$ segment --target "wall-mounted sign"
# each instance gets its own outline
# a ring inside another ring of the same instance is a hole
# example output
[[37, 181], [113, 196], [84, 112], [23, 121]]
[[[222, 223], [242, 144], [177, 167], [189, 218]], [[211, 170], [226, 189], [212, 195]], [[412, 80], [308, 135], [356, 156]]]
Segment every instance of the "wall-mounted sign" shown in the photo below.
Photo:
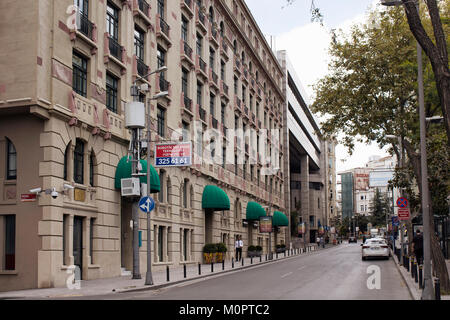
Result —
[[260, 217], [259, 225], [260, 231], [260, 233], [268, 233], [272, 232], [272, 217], [270, 216], [262, 216], [264, 217]]
[[35, 193], [31, 193], [33, 194], [21, 194], [21, 201], [24, 202], [31, 202], [36, 201], [37, 197], [37, 194]]
[[192, 142], [183, 142], [181, 143], [164, 143], [156, 144], [155, 149], [155, 166], [158, 167], [181, 166], [190, 166], [192, 163]]
[[75, 188], [74, 191], [74, 200], [77, 201], [84, 202], [85, 200], [86, 191], [83, 189]]

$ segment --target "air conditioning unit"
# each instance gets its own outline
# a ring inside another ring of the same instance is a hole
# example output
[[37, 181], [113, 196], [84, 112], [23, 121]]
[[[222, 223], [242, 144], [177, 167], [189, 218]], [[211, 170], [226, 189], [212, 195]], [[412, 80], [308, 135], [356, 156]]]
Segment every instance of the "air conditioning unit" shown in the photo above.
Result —
[[140, 182], [139, 178], [124, 178], [126, 179], [121, 179], [121, 195], [124, 196], [139, 196], [141, 195], [140, 191]]

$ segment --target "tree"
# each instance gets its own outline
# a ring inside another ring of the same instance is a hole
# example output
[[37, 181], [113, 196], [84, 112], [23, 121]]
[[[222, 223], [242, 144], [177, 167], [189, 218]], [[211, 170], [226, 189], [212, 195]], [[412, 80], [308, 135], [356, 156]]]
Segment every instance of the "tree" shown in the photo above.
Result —
[[[393, 153], [399, 155], [402, 151], [397, 142], [387, 139], [387, 135], [395, 135], [401, 137], [407, 154], [408, 167], [396, 172], [404, 178], [400, 183], [408, 187], [413, 194], [414, 182], [421, 189], [421, 178], [419, 144], [419, 127], [416, 78], [417, 78], [416, 43], [401, 8], [393, 8], [383, 12], [371, 11], [370, 22], [361, 27], [353, 26], [350, 35], [337, 37], [330, 45], [330, 54], [332, 58], [329, 67], [330, 73], [315, 84], [316, 98], [312, 106], [312, 110], [328, 117], [321, 125], [325, 137], [341, 133], [345, 136], [339, 140], [352, 152], [355, 140], [366, 142], [376, 141], [380, 146], [391, 145]], [[445, 201], [444, 194], [449, 192], [449, 157], [448, 152], [437, 151], [448, 143], [448, 136], [442, 134], [442, 130], [428, 126], [427, 134], [427, 152], [429, 157], [430, 193], [433, 194], [432, 205]], [[427, 117], [441, 115], [440, 98], [436, 88], [433, 69], [429, 61], [424, 61], [425, 107]], [[447, 269], [436, 236], [432, 236], [432, 250], [433, 264], [441, 280], [441, 287], [450, 290], [450, 284]], [[414, 210], [416, 215], [419, 211], [419, 200]], [[424, 20], [425, 28], [431, 28], [431, 24]], [[379, 22], [375, 28], [372, 20]]]
[[369, 219], [373, 226], [377, 227], [386, 226], [386, 216], [391, 212], [390, 202], [386, 195], [380, 192], [380, 190], [376, 187], [374, 198], [369, 209], [371, 213], [370, 219]]

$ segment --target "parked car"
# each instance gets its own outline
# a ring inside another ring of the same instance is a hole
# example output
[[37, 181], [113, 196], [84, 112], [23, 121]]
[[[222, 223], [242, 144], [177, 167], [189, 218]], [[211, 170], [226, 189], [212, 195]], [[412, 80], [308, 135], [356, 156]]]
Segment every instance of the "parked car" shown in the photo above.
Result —
[[370, 238], [372, 239], [367, 239], [365, 243], [361, 244], [362, 248], [362, 260], [366, 260], [366, 258], [372, 257], [389, 259], [390, 255], [389, 247], [387, 243], [384, 239], [380, 238]]
[[351, 242], [356, 243], [357, 243], [357, 238], [354, 236], [350, 236], [348, 241], [350, 242], [348, 243], [353, 243]]

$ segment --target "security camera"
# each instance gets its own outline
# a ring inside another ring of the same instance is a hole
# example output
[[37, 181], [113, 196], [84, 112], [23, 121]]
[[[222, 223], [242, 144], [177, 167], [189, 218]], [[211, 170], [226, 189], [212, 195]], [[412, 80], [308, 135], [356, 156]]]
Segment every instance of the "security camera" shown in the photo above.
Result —
[[30, 191], [29, 189], [30, 193], [36, 193], [37, 194], [41, 192], [42, 190], [43, 189], [39, 187], [39, 188], [30, 189]]
[[74, 187], [73, 186], [68, 184], [65, 184], [63, 185], [64, 189], [74, 189]]
[[52, 190], [51, 195], [53, 199], [56, 199], [58, 197], [58, 193], [55, 188], [52, 188]]

